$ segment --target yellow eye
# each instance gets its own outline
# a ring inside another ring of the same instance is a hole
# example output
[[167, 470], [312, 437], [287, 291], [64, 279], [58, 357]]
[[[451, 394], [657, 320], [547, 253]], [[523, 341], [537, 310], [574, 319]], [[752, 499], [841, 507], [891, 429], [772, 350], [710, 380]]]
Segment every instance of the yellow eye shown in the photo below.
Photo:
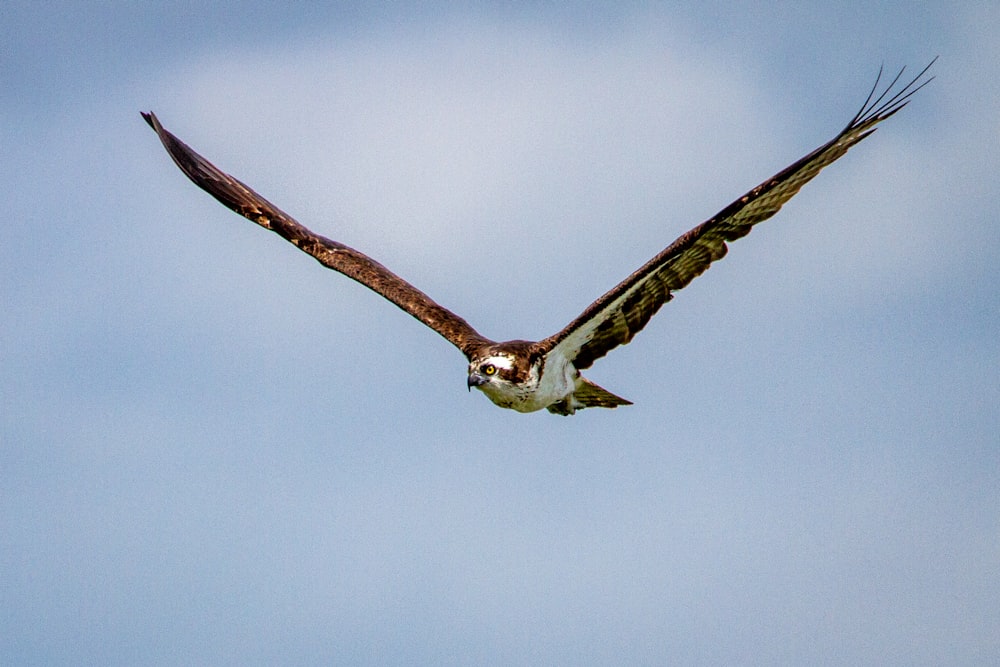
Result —
[[495, 366], [491, 364], [486, 364], [481, 369], [484, 374], [488, 376], [491, 376], [495, 374], [497, 370]]

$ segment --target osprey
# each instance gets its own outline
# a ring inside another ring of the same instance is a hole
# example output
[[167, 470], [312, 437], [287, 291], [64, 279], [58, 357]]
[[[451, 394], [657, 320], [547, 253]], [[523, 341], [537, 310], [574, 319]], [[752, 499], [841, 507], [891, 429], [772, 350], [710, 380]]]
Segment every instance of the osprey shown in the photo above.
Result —
[[276, 233], [324, 265], [370, 288], [444, 337], [464, 354], [468, 361], [467, 387], [480, 389], [496, 405], [526, 413], [543, 409], [565, 416], [585, 407], [613, 408], [631, 403], [584, 378], [580, 373], [617, 346], [629, 343], [666, 301], [728, 252], [726, 243], [747, 235], [754, 225], [774, 215], [806, 182], [874, 131], [876, 125], [902, 109], [913, 95], [933, 78], [921, 81], [933, 61], [900, 90], [894, 92], [903, 70], [878, 94], [882, 70], [860, 110], [840, 133], [826, 143], [757, 186], [705, 222], [690, 230], [597, 300], [560, 331], [538, 342], [519, 340], [496, 342], [482, 335], [461, 318], [365, 254], [309, 230], [247, 186], [216, 167], [166, 130], [152, 112], [141, 114], [156, 133], [175, 163], [193, 182], [235, 212]]

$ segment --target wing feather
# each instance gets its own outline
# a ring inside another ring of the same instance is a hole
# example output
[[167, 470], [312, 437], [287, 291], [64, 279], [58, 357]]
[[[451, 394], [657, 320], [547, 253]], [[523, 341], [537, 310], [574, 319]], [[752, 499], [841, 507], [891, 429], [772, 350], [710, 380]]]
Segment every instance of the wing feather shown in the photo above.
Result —
[[476, 348], [493, 342], [482, 336], [462, 318], [438, 304], [425, 294], [368, 256], [352, 248], [314, 233], [272, 204], [249, 187], [216, 167], [164, 128], [153, 113], [141, 113], [143, 117], [155, 131], [174, 162], [192, 181], [227, 207], [263, 227], [275, 232], [328, 268], [335, 270], [364, 285], [390, 301], [438, 333], [470, 357]]
[[756, 224], [771, 217], [806, 183], [817, 175], [821, 169], [843, 156], [849, 148], [870, 135], [878, 124], [902, 109], [916, 92], [933, 79], [920, 80], [937, 58], [897, 92], [893, 90], [903, 74], [903, 69], [877, 97], [882, 74], [881, 70], [868, 97], [857, 114], [836, 137], [757, 186], [705, 222], [690, 230], [615, 287], [598, 299], [561, 331], [536, 344], [536, 351], [544, 355], [558, 346], [567, 359], [573, 360], [577, 369], [584, 369], [616, 347], [630, 342], [664, 303], [670, 300], [673, 292], [684, 287], [727, 253], [727, 243], [747, 235]]

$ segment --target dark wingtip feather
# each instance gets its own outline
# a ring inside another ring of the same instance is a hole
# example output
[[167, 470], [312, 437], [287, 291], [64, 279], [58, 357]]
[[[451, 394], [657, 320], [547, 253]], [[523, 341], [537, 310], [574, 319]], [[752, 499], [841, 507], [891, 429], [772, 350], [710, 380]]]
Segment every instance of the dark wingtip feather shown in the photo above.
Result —
[[883, 70], [881, 66], [875, 82], [867, 98], [859, 111], [847, 126], [848, 130], [873, 121], [879, 122], [890, 117], [906, 106], [912, 97], [936, 77], [931, 76], [921, 82], [921, 80], [934, 63], [938, 60], [939, 56], [935, 56], [918, 74], [899, 90], [893, 94], [893, 90], [905, 71], [905, 67], [901, 68], [894, 78], [876, 98], [876, 93], [882, 78]]

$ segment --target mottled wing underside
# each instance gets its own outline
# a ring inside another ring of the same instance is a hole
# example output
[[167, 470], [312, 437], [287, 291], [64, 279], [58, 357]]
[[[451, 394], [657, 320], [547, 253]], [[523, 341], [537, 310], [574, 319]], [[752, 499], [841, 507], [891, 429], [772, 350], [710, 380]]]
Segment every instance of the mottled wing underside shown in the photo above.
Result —
[[579, 369], [584, 369], [616, 347], [630, 342], [664, 303], [670, 300], [673, 291], [681, 289], [707, 269], [712, 262], [725, 256], [728, 242], [747, 235], [754, 225], [772, 216], [823, 168], [843, 156], [849, 148], [871, 134], [877, 125], [904, 107], [912, 96], [932, 79], [920, 80], [933, 62], [898, 91], [892, 92], [902, 75], [903, 69], [881, 94], [877, 94], [882, 72], [861, 109], [845, 128], [833, 139], [759, 185], [726, 207], [712, 218], [689, 231], [611, 290], [598, 299], [561, 331], [537, 344], [537, 352], [544, 354], [556, 347]]
[[441, 335], [469, 357], [476, 348], [492, 342], [479, 334], [463, 319], [435, 302], [425, 294], [368, 256], [347, 246], [314, 233], [296, 221], [243, 183], [220, 170], [162, 127], [153, 113], [142, 113], [143, 117], [156, 132], [167, 151], [177, 165], [192, 181], [230, 209], [265, 228], [275, 232], [324, 265], [349, 277], [378, 293]]

